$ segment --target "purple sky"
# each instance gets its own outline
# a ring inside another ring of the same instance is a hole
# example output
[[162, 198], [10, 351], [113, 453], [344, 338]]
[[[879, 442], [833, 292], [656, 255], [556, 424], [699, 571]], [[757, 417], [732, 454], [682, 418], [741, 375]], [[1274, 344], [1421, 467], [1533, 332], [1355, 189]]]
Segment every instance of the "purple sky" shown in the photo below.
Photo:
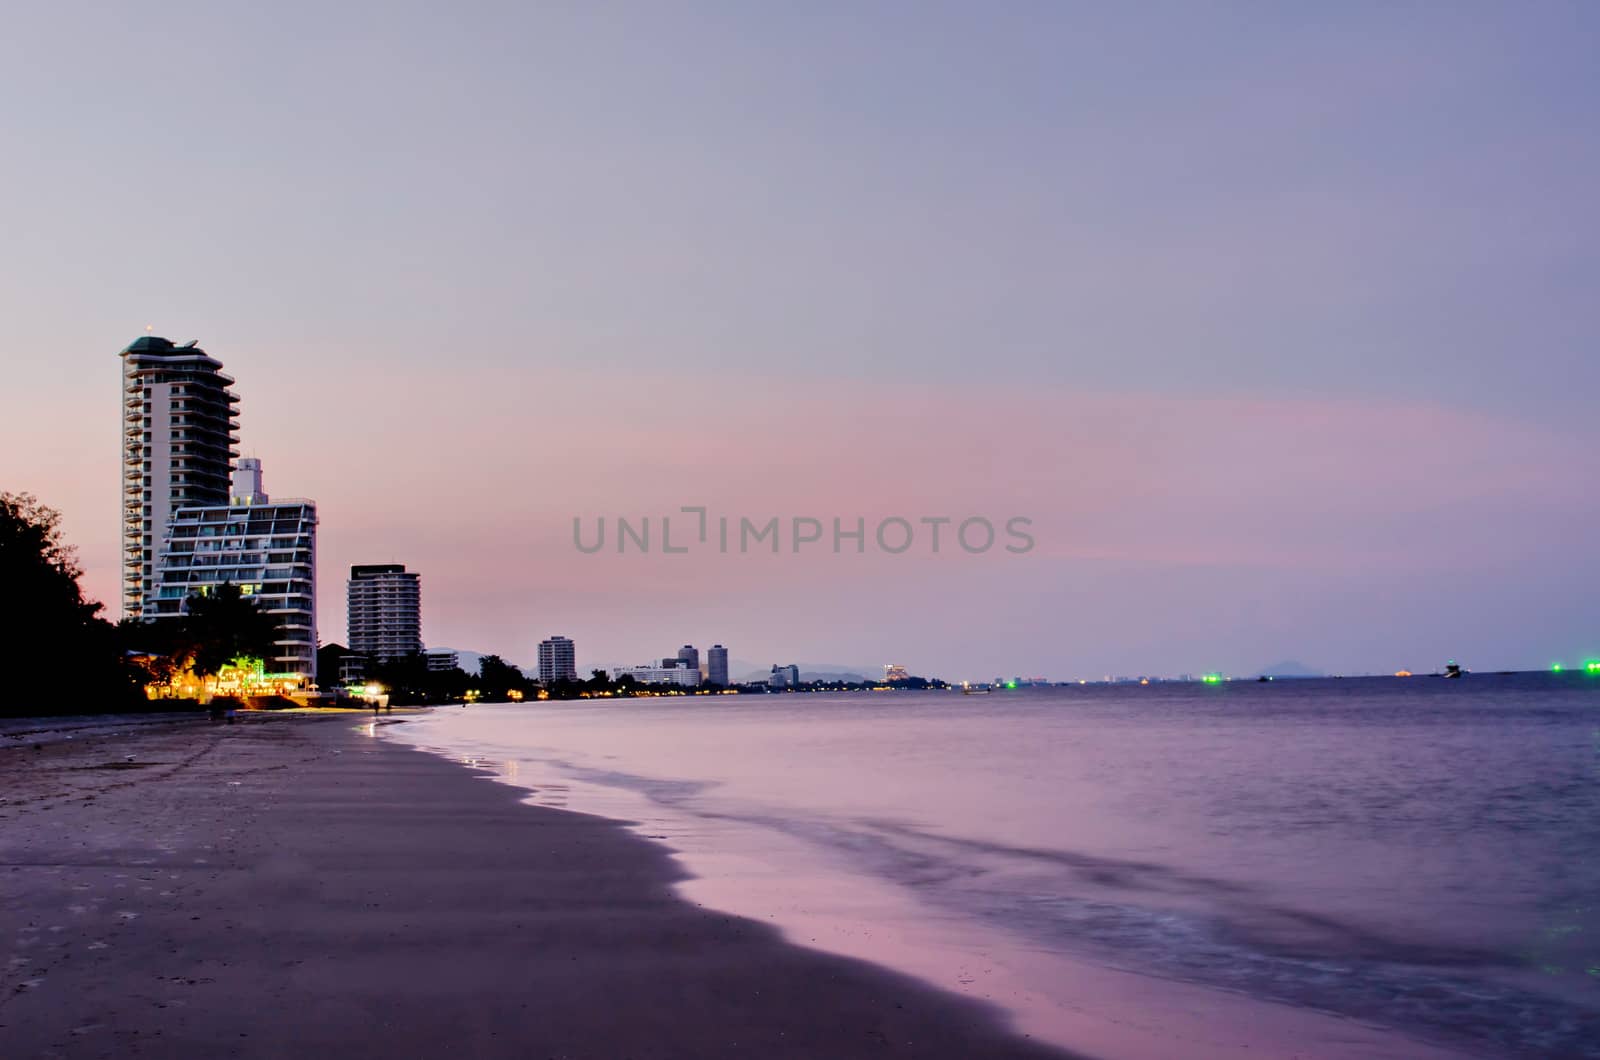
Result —
[[[1542, 666], [1600, 654], [1595, 498], [1600, 146], [1599, 10], [1590, 4], [1217, 5], [1175, 4], [464, 5], [27, 4], [0, 35], [0, 134], [5, 145], [0, 304], [10, 329], [0, 482], [61, 508], [99, 599], [117, 601], [117, 350], [144, 331], [201, 343], [240, 380], [244, 452], [264, 458], [269, 491], [320, 502], [323, 640], [343, 640], [343, 578], [349, 563], [399, 561], [423, 572], [426, 641], [530, 660], [542, 635], [573, 635], [583, 664], [634, 661], [720, 640], [742, 660], [904, 664], [952, 678], [1252, 669], [1287, 657], [1339, 671]], [[572, 518], [660, 516], [697, 503], [733, 517], [1032, 517], [1033, 552], [834, 555], [826, 542], [798, 555], [579, 555]]]

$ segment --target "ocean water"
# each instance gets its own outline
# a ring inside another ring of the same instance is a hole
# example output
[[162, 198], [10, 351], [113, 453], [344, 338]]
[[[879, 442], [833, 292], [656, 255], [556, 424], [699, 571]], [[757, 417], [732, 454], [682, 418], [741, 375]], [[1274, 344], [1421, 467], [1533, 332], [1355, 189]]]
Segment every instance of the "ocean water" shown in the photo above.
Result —
[[640, 833], [672, 846], [693, 878], [681, 888], [688, 899], [771, 922], [798, 942], [875, 961], [999, 1004], [1025, 1030], [1101, 1056], [1283, 1055], [1600, 1057], [1600, 680], [1579, 674], [1060, 688], [966, 696], [950, 693], [731, 696], [443, 708], [389, 732], [528, 788], [533, 802], [632, 820]]

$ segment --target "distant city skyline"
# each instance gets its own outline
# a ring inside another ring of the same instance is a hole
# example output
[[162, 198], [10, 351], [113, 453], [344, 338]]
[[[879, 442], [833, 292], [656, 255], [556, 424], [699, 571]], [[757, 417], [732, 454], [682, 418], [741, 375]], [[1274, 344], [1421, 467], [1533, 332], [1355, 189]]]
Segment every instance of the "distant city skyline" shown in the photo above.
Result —
[[[1594, 5], [1344, 6], [1317, 14], [1226, 5], [789, 10], [681, 6], [496, 10], [476, 19], [358, 4], [322, 13], [315, 36], [266, 9], [227, 15], [155, 5], [85, 15], [68, 4], [18, 10], [0, 44], [0, 121], [23, 150], [11, 167], [0, 302], [11, 328], [0, 482], [61, 510], [90, 594], [117, 612], [124, 550], [124, 392], [109, 359], [148, 328], [219, 360], [247, 402], [240, 455], [266, 457], [275, 481], [317, 501], [324, 641], [350, 565], [393, 557], [426, 574], [428, 641], [525, 660], [544, 630], [563, 629], [589, 658], [636, 662], [685, 639], [733, 638], [742, 659], [892, 660], [939, 677], [1246, 672], [1292, 657], [1333, 673], [1549, 667], [1600, 655], [1596, 492], [1600, 224], [1591, 191], [1600, 181], [1600, 76], [1591, 57], [1600, 17]], [[1030, 516], [1036, 547], [1027, 555], [581, 555], [571, 545], [574, 518], [674, 513], [693, 504], [761, 517]], [[184, 78], [128, 78], [128, 55], [184, 56]]]

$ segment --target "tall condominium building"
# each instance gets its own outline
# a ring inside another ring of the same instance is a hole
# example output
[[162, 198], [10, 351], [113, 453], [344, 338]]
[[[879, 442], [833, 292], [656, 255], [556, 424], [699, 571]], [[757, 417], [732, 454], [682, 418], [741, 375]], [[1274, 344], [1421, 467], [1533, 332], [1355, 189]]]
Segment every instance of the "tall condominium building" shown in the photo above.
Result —
[[417, 573], [407, 572], [403, 564], [352, 565], [348, 585], [348, 646], [352, 651], [372, 659], [385, 660], [423, 651], [420, 629], [420, 578]]
[[576, 680], [577, 674], [574, 642], [564, 636], [554, 635], [538, 644], [538, 677], [541, 682], [549, 682], [559, 680]]
[[262, 663], [268, 675], [292, 675], [315, 681], [317, 645], [315, 556], [317, 517], [315, 502], [297, 498], [272, 501], [262, 488], [260, 461], [246, 458], [234, 474], [230, 503], [179, 507], [172, 513], [159, 555], [158, 588], [144, 598], [142, 615], [148, 619], [169, 619], [183, 614], [190, 597], [210, 595], [227, 583], [235, 586], [278, 623], [273, 650]]
[[692, 645], [685, 645], [678, 650], [676, 658], [680, 665], [694, 671], [697, 681], [700, 670], [700, 662], [699, 651]]
[[144, 615], [146, 599], [154, 594], [160, 550], [174, 512], [183, 507], [228, 505], [231, 462], [237, 454], [237, 396], [229, 388], [235, 380], [221, 372], [222, 364], [192, 342], [180, 346], [157, 336], [141, 336], [122, 350], [122, 608], [125, 618]]
[[796, 664], [790, 664], [783, 666], [773, 665], [771, 671], [768, 682], [770, 688], [789, 688], [798, 687], [800, 683], [799, 671]]
[[719, 644], [715, 644], [707, 651], [707, 681], [711, 684], [725, 686], [729, 685], [728, 672], [728, 658], [727, 649]]

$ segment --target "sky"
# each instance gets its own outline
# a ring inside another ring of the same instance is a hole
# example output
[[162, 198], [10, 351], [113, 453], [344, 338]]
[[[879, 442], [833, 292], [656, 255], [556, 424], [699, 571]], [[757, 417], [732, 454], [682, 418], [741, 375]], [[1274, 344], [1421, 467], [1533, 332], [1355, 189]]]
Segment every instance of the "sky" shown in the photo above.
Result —
[[[884, 3], [845, 4], [16, 4], [0, 42], [0, 308], [7, 322], [0, 483], [61, 509], [92, 594], [117, 615], [118, 350], [146, 331], [203, 346], [238, 379], [243, 454], [262, 458], [269, 492], [318, 501], [320, 635], [344, 642], [344, 581], [350, 563], [402, 562], [423, 575], [425, 641], [530, 662], [543, 636], [573, 636], [582, 666], [641, 662], [692, 641], [755, 662], [899, 663], [946, 679], [1251, 671], [1290, 658], [1329, 672], [1541, 667], [1600, 655], [1597, 526], [1600, 118], [1600, 10], [1588, 3], [1220, 4]], [[780, 552], [714, 548], [721, 518], [780, 521]], [[867, 526], [866, 545], [791, 542], [794, 519]], [[677, 544], [699, 517], [682, 508], [706, 507], [713, 533], [685, 554], [660, 550], [664, 517]], [[616, 552], [615, 521], [650, 518], [653, 550]], [[962, 520], [987, 519], [1000, 536], [981, 553], [950, 543]], [[573, 543], [604, 518], [612, 540], [591, 554]], [[1033, 547], [1008, 553], [1005, 521], [1021, 517]], [[951, 518], [936, 554], [924, 519]]]

